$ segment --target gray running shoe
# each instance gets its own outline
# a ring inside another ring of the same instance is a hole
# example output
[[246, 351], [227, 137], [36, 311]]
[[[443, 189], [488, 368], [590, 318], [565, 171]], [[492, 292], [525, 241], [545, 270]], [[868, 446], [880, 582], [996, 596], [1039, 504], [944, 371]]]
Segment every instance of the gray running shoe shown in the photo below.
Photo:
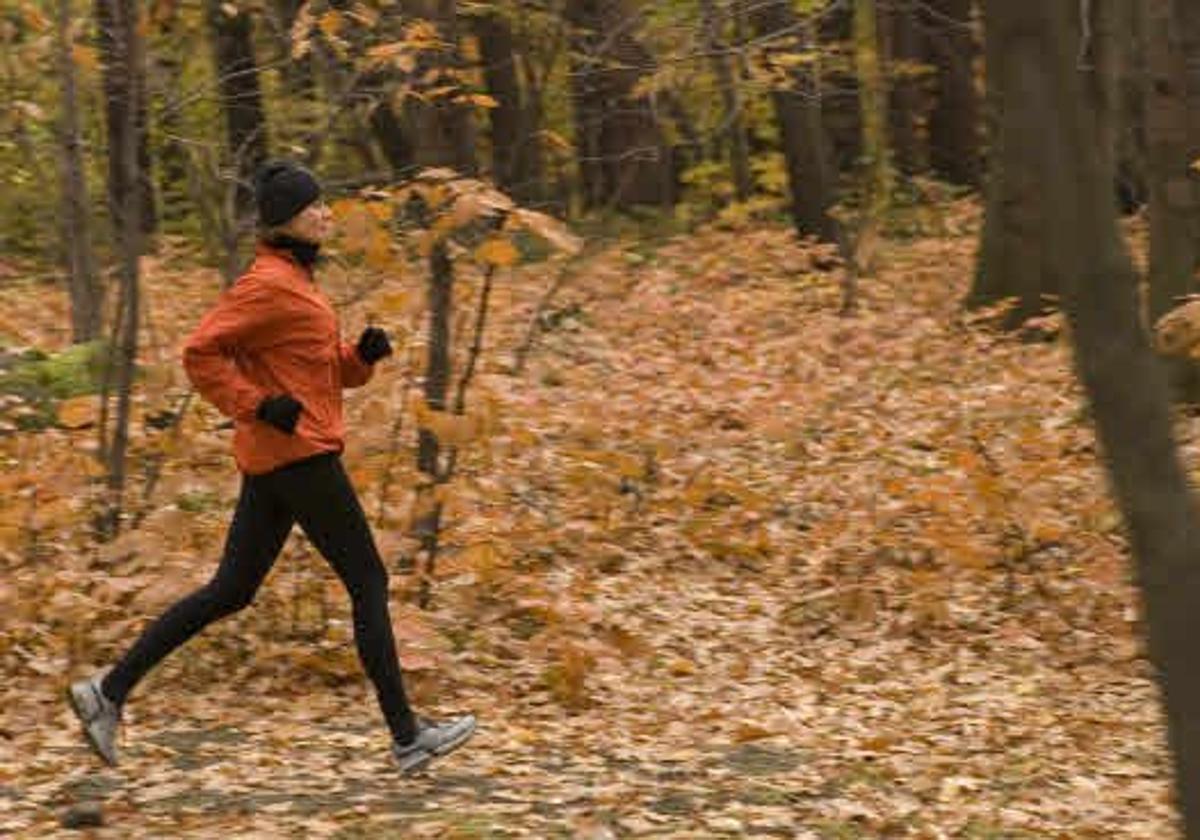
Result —
[[83, 725], [83, 731], [95, 752], [108, 764], [114, 767], [117, 763], [117, 735], [121, 721], [121, 707], [112, 702], [101, 690], [101, 683], [109, 669], [104, 669], [91, 677], [74, 683], [69, 688], [67, 693], [70, 704]]
[[393, 743], [393, 752], [402, 773], [408, 774], [417, 772], [425, 768], [434, 758], [444, 756], [455, 750], [467, 741], [476, 729], [476, 721], [473, 715], [466, 715], [442, 722], [438, 722], [421, 717], [417, 718], [417, 735], [413, 742], [405, 745]]

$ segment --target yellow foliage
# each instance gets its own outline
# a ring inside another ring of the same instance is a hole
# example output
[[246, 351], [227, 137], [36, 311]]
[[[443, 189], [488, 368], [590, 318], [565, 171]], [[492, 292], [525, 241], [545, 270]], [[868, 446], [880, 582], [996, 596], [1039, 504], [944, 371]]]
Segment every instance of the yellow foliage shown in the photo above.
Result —
[[519, 253], [516, 248], [506, 237], [497, 236], [489, 239], [476, 250], [474, 255], [477, 261], [498, 267], [508, 267], [514, 265], [519, 260]]
[[342, 26], [342, 16], [335, 10], [329, 10], [322, 15], [318, 20], [317, 26], [327, 35], [331, 37], [336, 36]]
[[579, 253], [583, 245], [582, 240], [570, 232], [564, 224], [545, 214], [521, 208], [514, 211], [513, 216], [515, 221], [527, 230], [536, 234], [563, 252], [573, 255]]
[[79, 43], [72, 46], [72, 53], [73, 59], [77, 67], [87, 72], [95, 72], [99, 64], [96, 49]]
[[427, 411], [420, 425], [434, 434], [441, 444], [448, 446], [463, 447], [475, 440], [480, 436], [482, 429], [482, 424], [479, 417], [468, 415], [459, 415], [447, 412]]

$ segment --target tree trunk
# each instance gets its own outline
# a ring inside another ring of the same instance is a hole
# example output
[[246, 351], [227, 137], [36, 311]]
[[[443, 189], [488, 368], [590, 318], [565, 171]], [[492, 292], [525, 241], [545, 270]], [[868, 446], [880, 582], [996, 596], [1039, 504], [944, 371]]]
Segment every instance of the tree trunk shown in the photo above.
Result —
[[1121, 107], [1118, 119], [1117, 146], [1117, 182], [1115, 186], [1120, 214], [1130, 216], [1148, 202], [1148, 190], [1146, 137], [1147, 105], [1146, 85], [1148, 76], [1146, 27], [1148, 23], [1145, 11], [1148, 5], [1141, 3], [1130, 11], [1129, 34], [1118, 41], [1123, 45], [1122, 68], [1119, 81]]
[[890, 203], [892, 186], [891, 165], [889, 155], [886, 116], [887, 90], [879, 60], [879, 46], [876, 12], [876, 0], [854, 0], [854, 25], [855, 65], [859, 82], [859, 97], [862, 123], [864, 164], [867, 168], [865, 208], [869, 219], [878, 223]]
[[1200, 70], [1200, 9], [1186, 0], [1143, 0], [1147, 37], [1148, 77], [1146, 81], [1148, 162], [1150, 182], [1150, 318], [1156, 320], [1180, 302], [1182, 298], [1196, 291], [1195, 272], [1200, 265], [1200, 177], [1192, 164], [1200, 158]]
[[1010, 15], [992, 15], [990, 11], [984, 37], [987, 63], [988, 110], [991, 133], [984, 225], [975, 278], [967, 303], [972, 306], [990, 304], [1006, 298], [1015, 298], [1017, 302], [1009, 314], [1005, 325], [1011, 328], [1044, 309], [1047, 297], [1058, 295], [1057, 279], [1047, 271], [1048, 242], [1045, 232], [1048, 221], [1042, 196], [1041, 174], [1035, 165], [1044, 142], [1043, 129], [1036, 119], [1051, 113], [1037, 69], [1041, 44], [1022, 28], [1022, 21]]
[[206, 0], [205, 7], [207, 22], [211, 34], [217, 84], [225, 120], [228, 151], [236, 178], [236, 207], [239, 216], [248, 212], [253, 202], [252, 178], [254, 170], [267, 158], [268, 139], [257, 65], [254, 54], [252, 24], [249, 13], [240, 11], [221, 0]]
[[572, 85], [575, 102], [576, 148], [586, 206], [625, 209], [638, 205], [670, 206], [675, 200], [676, 186], [672, 151], [665, 138], [648, 97], [636, 95], [637, 82], [652, 69], [652, 58], [632, 34], [638, 14], [623, 0], [568, 0], [564, 14], [572, 27], [571, 40]]
[[[155, 230], [157, 217], [151, 174], [145, 89], [145, 76], [140, 65], [127, 70], [123, 51], [127, 42], [120, 27], [126, 24], [136, 29], [139, 4], [131, 0], [95, 0], [98, 42], [101, 59], [109, 151], [108, 200], [110, 212], [115, 217], [125, 206], [126, 192], [136, 191], [140, 205], [138, 214], [142, 232], [149, 235]], [[137, 164], [129, 181], [120, 161], [121, 152], [126, 140], [124, 133], [129, 125], [133, 127]], [[130, 107], [136, 108], [133, 121], [125, 119], [125, 110]]]
[[714, 72], [720, 92], [724, 114], [724, 134], [728, 140], [730, 164], [737, 201], [744, 202], [749, 198], [753, 189], [749, 160], [748, 142], [737, 81], [728, 53], [728, 47], [723, 36], [724, 21], [717, 11], [716, 0], [702, 0], [702, 9], [706, 48], [710, 54]]
[[372, 134], [389, 165], [395, 174], [404, 176], [417, 166], [416, 150], [413, 139], [408, 128], [385, 96], [371, 110], [368, 120]]
[[71, 20], [71, 0], [57, 0], [57, 59], [62, 90], [62, 108], [60, 128], [62, 183], [62, 228], [65, 260], [68, 274], [71, 306], [72, 340], [77, 343], [91, 341], [98, 336], [102, 319], [102, 289], [93, 258], [80, 127], [76, 69], [73, 54], [74, 41]]
[[[108, 505], [98, 524], [101, 537], [114, 537], [120, 528], [123, 493], [126, 479], [128, 439], [139, 322], [139, 260], [142, 249], [143, 226], [140, 217], [143, 204], [138, 190], [124, 190], [124, 203], [114, 217], [115, 236], [120, 251], [121, 305], [117, 314], [118, 352], [116, 360], [117, 414], [110, 445], [106, 445]], [[138, 174], [138, 115], [144, 112], [136, 97], [143, 57], [140, 33], [134, 9], [124, 6], [121, 0], [101, 0], [110, 4], [106, 11], [117, 37], [115, 41], [122, 57], [121, 66], [126, 73], [119, 83], [125, 94], [121, 135], [125, 145], [108, 151], [117, 157], [120, 175], [124, 184], [134, 184]]]
[[924, 58], [924, 47], [917, 28], [914, 8], [909, 0], [899, 0], [892, 7], [888, 16], [889, 48], [887, 52], [887, 61], [891, 68], [889, 75], [892, 80], [889, 102], [889, 134], [891, 138], [896, 169], [905, 175], [915, 175], [926, 168], [924, 149], [919, 129], [922, 116], [922, 97], [917, 72]]
[[[1091, 92], [1079, 70], [1079, 7], [1036, 0], [985, 0], [988, 25], [1010, 33], [1009, 43], [1030, 42], [1020, 53], [1032, 62], [1029, 72], [1045, 97], [1009, 100], [1012, 108], [1036, 110], [1027, 121], [1042, 126], [1037, 164], [1047, 208], [1047, 235], [1056, 243], [1047, 263], [1063, 291], [1072, 326], [1078, 370], [1093, 410], [1110, 483], [1129, 532], [1148, 629], [1148, 653], [1161, 684], [1169, 744], [1174, 760], [1176, 800], [1182, 812], [1186, 838], [1200, 838], [1200, 672], [1194, 666], [1193, 643], [1200, 633], [1200, 613], [1194, 607], [1200, 599], [1200, 532], [1194, 499], [1174, 441], [1164, 376], [1147, 344], [1138, 314], [1134, 273], [1117, 228], [1111, 169], [1106, 169], [1105, 152], [1094, 140], [1109, 116]], [[1123, 5], [1131, 0], [1092, 0]]]
[[931, 52], [930, 58], [936, 69], [937, 98], [929, 120], [930, 163], [935, 172], [948, 182], [974, 187], [981, 181], [979, 108], [972, 64], [977, 50], [970, 27], [972, 0], [926, 0], [922, 7], [924, 11], [923, 24], [931, 34], [927, 39]]
[[180, 18], [177, 4], [170, 4], [159, 24], [161, 35], [160, 48], [153, 52], [152, 83], [155, 89], [170, 92], [154, 103], [156, 120], [161, 138], [158, 144], [158, 192], [161, 218], [164, 224], [181, 225], [192, 212], [193, 201], [188, 187], [189, 177], [189, 160], [184, 142], [183, 107], [181, 102], [185, 88], [183, 81], [185, 46], [180, 39], [187, 36], [179, 31]]
[[497, 105], [489, 109], [491, 135], [493, 180], [508, 193], [523, 201], [539, 194], [534, 160], [540, 155], [536, 126], [531, 131], [526, 119], [533, 113], [526, 101], [527, 93], [523, 91], [518, 74], [515, 40], [510, 22], [501, 12], [489, 11], [472, 16], [474, 31], [479, 43], [485, 86]]
[[[793, 221], [799, 236], [813, 236], [823, 241], [836, 242], [840, 240], [840, 228], [828, 211], [835, 198], [835, 179], [829, 159], [828, 145], [822, 118], [821, 92], [817, 70], [802, 65], [793, 72], [791, 87], [772, 91], [772, 99], [781, 134], [788, 175]], [[765, 0], [754, 4], [750, 11], [752, 25], [761, 39], [773, 39], [780, 52], [798, 52], [804, 44], [796, 38], [780, 38], [779, 33], [798, 33], [805, 27], [788, 0]]]
[[[464, 174], [475, 174], [477, 166], [474, 150], [474, 131], [469, 110], [462, 104], [453, 101], [453, 94], [444, 93], [427, 102], [416, 96], [405, 100], [405, 114], [413, 130], [415, 161], [419, 167], [448, 167]], [[461, 88], [461, 81], [456, 74], [461, 70], [462, 62], [458, 44], [458, 27], [455, 0], [406, 0], [403, 7], [408, 14], [434, 23], [445, 46], [441, 50], [424, 54], [415, 75], [427, 89], [442, 87]]]
[[[444, 242], [435, 245], [430, 257], [429, 303], [430, 310], [428, 349], [424, 386], [424, 398], [429, 408], [438, 412], [446, 412], [451, 370], [451, 360], [454, 281], [453, 264]], [[419, 591], [420, 607], [428, 607], [431, 596], [431, 579], [439, 548], [442, 507], [435, 494], [436, 487], [442, 482], [442, 445], [432, 430], [421, 427], [418, 433], [418, 469], [425, 476], [417, 492], [422, 496], [421, 515], [414, 523], [414, 531], [420, 543], [424, 561], [419, 565], [422, 576]]]

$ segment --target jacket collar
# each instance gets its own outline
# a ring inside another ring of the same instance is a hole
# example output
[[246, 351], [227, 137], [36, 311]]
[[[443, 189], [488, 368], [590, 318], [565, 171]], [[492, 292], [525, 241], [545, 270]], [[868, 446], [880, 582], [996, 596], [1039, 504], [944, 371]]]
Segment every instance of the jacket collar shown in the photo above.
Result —
[[319, 258], [319, 245], [314, 244], [288, 237], [277, 237], [270, 240], [259, 240], [256, 246], [256, 254], [273, 256], [286, 261], [305, 272], [309, 280], [313, 280], [313, 269]]

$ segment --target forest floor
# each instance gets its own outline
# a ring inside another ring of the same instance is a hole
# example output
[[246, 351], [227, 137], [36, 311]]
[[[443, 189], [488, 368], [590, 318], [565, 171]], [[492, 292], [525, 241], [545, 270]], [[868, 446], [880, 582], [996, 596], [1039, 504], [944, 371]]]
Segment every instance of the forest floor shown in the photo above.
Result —
[[[62, 695], [67, 682], [110, 660], [148, 618], [211, 574], [238, 485], [218, 417], [194, 403], [176, 437], [139, 422], [181, 384], [177, 344], [212, 297], [216, 279], [176, 254], [147, 259], [148, 335], [135, 450], [166, 458], [141, 526], [107, 547], [89, 548], [85, 525], [92, 430], [66, 411], [65, 428], [0, 436], [5, 468], [0, 535], [0, 834], [43, 838], [96, 822], [95, 837], [534, 837], [1045, 838], [1175, 837], [1157, 692], [1144, 656], [1126, 543], [1109, 500], [1066, 344], [1053, 325], [1009, 336], [963, 318], [978, 218], [965, 206], [944, 214], [939, 236], [887, 244], [878, 277], [862, 281], [859, 313], [840, 318], [838, 276], [782, 228], [703, 232], [660, 242], [597, 248], [554, 298], [526, 370], [514, 376], [510, 364], [535, 304], [558, 270], [544, 265], [515, 271], [498, 288], [482, 371], [469, 399], [485, 432], [464, 452], [430, 610], [415, 608], [416, 579], [401, 568], [413, 433], [404, 420], [398, 461], [390, 444], [420, 350], [419, 335], [363, 390], [348, 395], [349, 464], [389, 558], [397, 634], [418, 705], [431, 713], [476, 712], [482, 725], [470, 745], [416, 778], [399, 777], [389, 763], [387, 736], [349, 643], [348, 607], [331, 573], [295, 536], [253, 607], [210, 629], [151, 675], [130, 700], [120, 768], [104, 769], [85, 747]], [[52, 288], [8, 280], [0, 288], [0, 330], [26, 343], [61, 344], [65, 304]], [[341, 314], [348, 335], [371, 315], [399, 336], [420, 322], [419, 271], [349, 303]], [[1197, 464], [1200, 426], [1179, 419], [1188, 464]], [[461, 304], [469, 316], [473, 279], [463, 278]]]

